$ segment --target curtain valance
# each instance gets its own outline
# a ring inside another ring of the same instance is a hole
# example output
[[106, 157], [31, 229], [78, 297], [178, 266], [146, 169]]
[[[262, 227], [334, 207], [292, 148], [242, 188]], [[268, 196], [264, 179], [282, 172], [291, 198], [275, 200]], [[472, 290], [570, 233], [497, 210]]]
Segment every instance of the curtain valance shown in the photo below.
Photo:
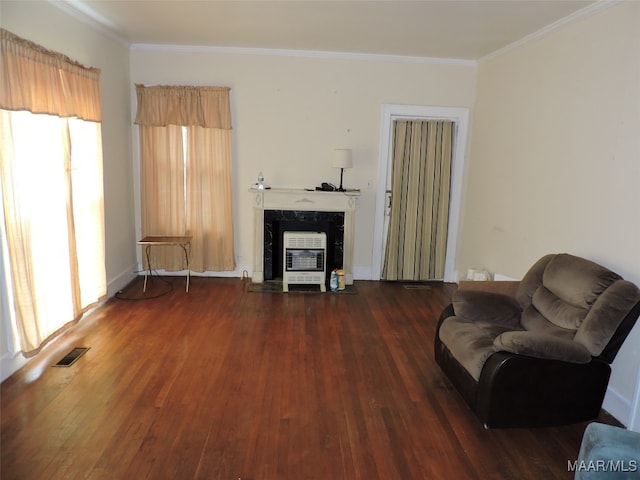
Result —
[[30, 41], [23, 39], [4, 29], [0, 29], [1, 33], [0, 63], [1, 67], [0, 88], [0, 108], [12, 111], [26, 110], [34, 113], [55, 115], [61, 117], [76, 117], [89, 121], [101, 122], [100, 90], [99, 86], [100, 70], [84, 66], [59, 53], [48, 50]]
[[208, 128], [231, 129], [231, 118], [229, 96], [230, 87], [163, 86], [154, 86], [148, 87], [137, 84], [136, 89], [138, 105], [135, 123], [139, 125], [154, 126], [180, 125], [185, 126], [198, 126]]

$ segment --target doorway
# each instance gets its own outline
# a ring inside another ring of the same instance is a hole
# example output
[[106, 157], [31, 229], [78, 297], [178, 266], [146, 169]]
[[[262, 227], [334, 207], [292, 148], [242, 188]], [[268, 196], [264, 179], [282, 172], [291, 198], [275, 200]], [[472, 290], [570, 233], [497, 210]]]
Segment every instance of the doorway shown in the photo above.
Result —
[[444, 266], [444, 282], [455, 282], [455, 254], [461, 206], [462, 181], [468, 126], [468, 108], [458, 108], [398, 105], [392, 104], [384, 104], [382, 110], [378, 179], [378, 188], [376, 198], [376, 207], [375, 230], [373, 242], [372, 279], [377, 280], [382, 278], [389, 215], [389, 196], [392, 168], [394, 122], [398, 120], [447, 120], [453, 122], [454, 126], [453, 150], [451, 168], [451, 182], [449, 215]]

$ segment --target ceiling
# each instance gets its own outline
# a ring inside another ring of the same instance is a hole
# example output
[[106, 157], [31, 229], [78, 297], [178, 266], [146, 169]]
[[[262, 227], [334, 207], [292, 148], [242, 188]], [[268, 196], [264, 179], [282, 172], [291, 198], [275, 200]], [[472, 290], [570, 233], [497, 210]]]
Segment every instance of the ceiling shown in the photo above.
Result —
[[597, 2], [590, 0], [511, 0], [349, 1], [249, 1], [133, 0], [125, 1], [103, 0], [50, 0], [79, 12], [127, 43], [138, 44], [256, 48], [406, 56], [468, 60], [478, 60], [580, 11], [591, 10]]

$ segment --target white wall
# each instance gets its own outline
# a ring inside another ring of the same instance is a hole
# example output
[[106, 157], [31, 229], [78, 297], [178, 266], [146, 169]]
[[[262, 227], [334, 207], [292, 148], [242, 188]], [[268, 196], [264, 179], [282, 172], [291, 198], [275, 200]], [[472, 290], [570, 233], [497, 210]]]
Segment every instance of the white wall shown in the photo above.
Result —
[[[39, 1], [17, 2], [3, 0], [0, 4], [0, 15], [2, 27], [17, 35], [37, 43], [49, 49], [62, 53], [83, 64], [101, 69], [101, 90], [103, 114], [102, 128], [106, 235], [106, 268], [110, 295], [115, 292], [130, 280], [136, 262], [131, 147], [131, 137], [129, 59], [128, 47], [102, 34], [85, 23], [78, 21], [47, 2]], [[5, 335], [7, 318], [3, 316], [1, 351], [2, 357], [2, 379], [13, 371], [16, 365], [8, 352]]]
[[[354, 271], [360, 278], [369, 276], [371, 269], [380, 124], [382, 103], [467, 107], [472, 106], [475, 94], [476, 66], [468, 63], [457, 65], [415, 63], [259, 54], [229, 53], [213, 49], [175, 49], [145, 48], [133, 47], [131, 54], [131, 83], [153, 84], [218, 85], [231, 87], [234, 174], [235, 234], [238, 269], [252, 271], [253, 234], [252, 199], [247, 190], [262, 170], [269, 186], [276, 187], [312, 188], [324, 181], [339, 184], [340, 171], [331, 167], [331, 153], [334, 148], [353, 148], [354, 168], [344, 172], [344, 186], [362, 188], [356, 213]], [[132, 91], [134, 113], [137, 105]]]
[[[591, 259], [616, 271], [640, 286], [640, 2], [622, 2], [596, 15], [577, 21], [520, 48], [480, 64], [472, 146], [468, 169], [457, 271], [464, 272], [469, 267], [483, 267], [491, 271], [519, 279], [541, 255], [552, 252], [568, 252]], [[640, 326], [636, 326], [615, 362], [605, 408], [625, 422], [628, 417], [640, 360]]]

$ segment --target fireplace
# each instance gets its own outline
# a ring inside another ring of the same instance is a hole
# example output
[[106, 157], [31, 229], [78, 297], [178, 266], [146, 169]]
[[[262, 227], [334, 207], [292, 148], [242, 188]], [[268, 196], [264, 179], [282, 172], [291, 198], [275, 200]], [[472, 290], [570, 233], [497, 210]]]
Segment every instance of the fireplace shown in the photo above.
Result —
[[301, 211], [297, 210], [264, 210], [264, 216], [263, 265], [264, 279], [269, 280], [283, 277], [283, 237], [285, 232], [321, 232], [326, 234], [327, 251], [326, 256], [326, 268], [329, 273], [334, 269], [343, 269], [344, 257], [344, 212]]
[[283, 236], [285, 231], [312, 231], [325, 233], [327, 238], [326, 270], [329, 274], [334, 268], [342, 268], [345, 272], [345, 284], [353, 284], [353, 256], [354, 222], [356, 199], [360, 192], [329, 192], [294, 189], [277, 189], [257, 190], [251, 189], [254, 199], [254, 261], [252, 281], [258, 283], [268, 280], [282, 277], [283, 249]]

